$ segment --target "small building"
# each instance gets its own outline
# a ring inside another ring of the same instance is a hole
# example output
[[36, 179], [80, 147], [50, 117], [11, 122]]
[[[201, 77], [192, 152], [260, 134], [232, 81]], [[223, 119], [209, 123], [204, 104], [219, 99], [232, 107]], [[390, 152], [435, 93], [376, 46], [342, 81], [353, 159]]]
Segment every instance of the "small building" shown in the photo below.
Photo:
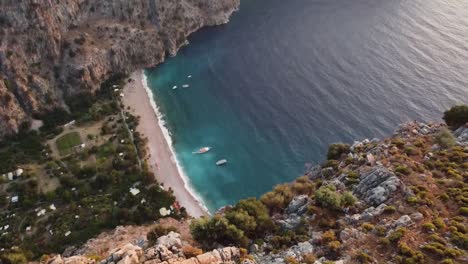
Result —
[[71, 233], [71, 231], [67, 231], [65, 234], [65, 237], [68, 237]]
[[8, 180], [12, 181], [14, 179], [14, 175], [13, 172], [8, 172], [7, 175]]
[[132, 188], [134, 187], [130, 188], [130, 193], [135, 196], [136, 195], [140, 193], [140, 190], [136, 188]]
[[41, 209], [37, 214], [38, 217], [41, 216], [45, 215], [46, 211], [45, 209]]
[[23, 174], [24, 170], [20, 168], [18, 168], [15, 172], [16, 176], [19, 177]]
[[57, 210], [56, 209], [56, 206], [53, 204], [52, 204], [48, 207], [53, 211]]
[[17, 203], [19, 201], [19, 197], [18, 196], [14, 196], [11, 198], [11, 202], [13, 203]]
[[161, 216], [166, 216], [170, 214], [171, 213], [169, 209], [168, 211], [165, 207], [161, 207], [163, 208], [160, 208], [159, 212]]
[[69, 127], [75, 124], [76, 122], [76, 120], [73, 120], [68, 123], [62, 126], [65, 128]]

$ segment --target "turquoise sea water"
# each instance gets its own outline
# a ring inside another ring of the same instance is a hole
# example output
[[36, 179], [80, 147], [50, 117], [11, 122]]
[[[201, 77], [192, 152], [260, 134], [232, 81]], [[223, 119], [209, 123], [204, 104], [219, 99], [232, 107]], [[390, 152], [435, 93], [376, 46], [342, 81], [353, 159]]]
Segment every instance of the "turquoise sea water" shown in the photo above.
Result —
[[[269, 190], [276, 184], [292, 180], [304, 172], [307, 164], [320, 162], [325, 157], [327, 144], [338, 141], [349, 142], [365, 138], [389, 136], [399, 123], [410, 120], [439, 121], [443, 110], [455, 104], [468, 103], [468, 1], [418, 0], [407, 1], [397, 0], [243, 0], [240, 12], [235, 14], [228, 25], [201, 30], [189, 39], [190, 44], [160, 66], [146, 71], [149, 83], [172, 136], [177, 157], [193, 187], [211, 211], [246, 197], [258, 196]], [[191, 153], [204, 145], [212, 147], [212, 151], [203, 155], [195, 155]], [[216, 166], [215, 162], [225, 157], [229, 163], [223, 167]], [[190, 88], [182, 88], [182, 84], [189, 84]], [[173, 91], [174, 84], [180, 87]]]

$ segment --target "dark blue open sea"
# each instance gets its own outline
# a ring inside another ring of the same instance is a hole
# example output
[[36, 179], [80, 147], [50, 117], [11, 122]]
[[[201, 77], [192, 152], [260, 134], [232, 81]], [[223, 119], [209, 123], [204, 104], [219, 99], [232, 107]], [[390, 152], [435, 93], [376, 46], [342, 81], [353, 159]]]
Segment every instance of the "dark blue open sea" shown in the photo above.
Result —
[[[260, 195], [279, 183], [290, 181], [304, 172], [306, 163], [318, 163], [325, 158], [327, 145], [334, 142], [351, 142], [358, 139], [389, 136], [399, 123], [411, 120], [430, 121], [441, 121], [442, 111], [456, 104], [468, 103], [468, 0], [243, 0], [240, 9], [227, 25], [202, 30], [190, 37], [190, 44], [182, 49], [177, 56], [146, 72], [150, 86], [171, 133], [177, 157], [193, 188], [211, 211], [242, 198]], [[204, 155], [192, 155], [193, 151], [204, 146], [214, 147], [212, 151]], [[215, 166], [215, 162], [224, 157], [230, 162], [224, 167]], [[186, 82], [190, 88], [181, 88]], [[173, 91], [174, 84], [180, 87]]]

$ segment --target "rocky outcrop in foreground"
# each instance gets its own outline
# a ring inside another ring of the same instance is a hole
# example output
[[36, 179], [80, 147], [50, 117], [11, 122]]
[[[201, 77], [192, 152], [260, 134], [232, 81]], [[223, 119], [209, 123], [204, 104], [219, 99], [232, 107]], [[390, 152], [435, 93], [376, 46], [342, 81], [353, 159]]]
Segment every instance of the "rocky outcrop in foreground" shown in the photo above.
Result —
[[218, 264], [222, 263], [231, 264], [237, 263], [240, 259], [240, 252], [238, 248], [232, 247], [219, 248], [208, 252], [191, 257], [186, 253], [190, 251], [183, 247], [186, 242], [181, 240], [180, 234], [171, 231], [170, 233], [157, 239], [157, 243], [153, 246], [148, 247], [140, 246], [130, 243], [124, 245], [115, 249], [106, 257], [99, 261], [95, 259], [83, 256], [79, 256], [63, 257], [58, 255], [45, 262], [49, 264], [91, 264], [95, 263], [106, 264], [135, 264], [139, 263], [152, 264]]
[[65, 99], [78, 94], [92, 95], [103, 81], [114, 75], [129, 73], [135, 70], [161, 63], [167, 55], [175, 55], [178, 49], [185, 44], [188, 35], [202, 27], [218, 25], [228, 22], [230, 16], [239, 6], [239, 0], [156, 0], [152, 1], [140, 0], [103, 0], [99, 1], [81, 0], [53, 1], [41, 0], [8, 0], [0, 2], [0, 138], [17, 132], [22, 122], [29, 122], [32, 116], [41, 114], [58, 107], [66, 107]]

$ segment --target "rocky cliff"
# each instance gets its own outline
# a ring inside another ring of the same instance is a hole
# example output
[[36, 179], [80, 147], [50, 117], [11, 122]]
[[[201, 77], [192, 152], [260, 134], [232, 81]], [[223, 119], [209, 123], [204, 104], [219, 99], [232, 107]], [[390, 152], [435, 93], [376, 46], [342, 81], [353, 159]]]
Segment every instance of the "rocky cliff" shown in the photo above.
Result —
[[114, 75], [128, 73], [140, 68], [152, 66], [162, 62], [167, 55], [174, 55], [180, 47], [186, 43], [187, 36], [202, 27], [218, 25], [228, 22], [229, 17], [239, 6], [239, 0], [103, 0], [99, 1], [85, 0], [63, 0], [59, 1], [47, 0], [2, 0], [0, 4], [0, 138], [18, 131], [21, 124], [30, 121], [32, 117], [45, 113], [58, 107], [66, 108], [66, 99], [78, 95], [91, 96], [103, 81]]

